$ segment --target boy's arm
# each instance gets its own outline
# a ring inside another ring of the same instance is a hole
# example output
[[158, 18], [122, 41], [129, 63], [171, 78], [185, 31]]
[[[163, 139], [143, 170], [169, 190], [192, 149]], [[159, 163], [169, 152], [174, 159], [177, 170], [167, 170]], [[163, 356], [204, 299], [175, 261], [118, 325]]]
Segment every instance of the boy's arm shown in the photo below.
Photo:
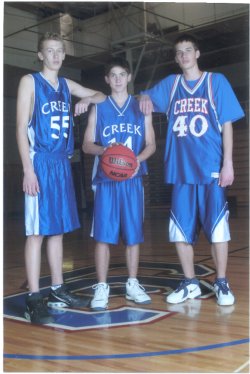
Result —
[[16, 135], [18, 148], [22, 163], [24, 176], [23, 179], [23, 191], [28, 194], [34, 196], [39, 192], [39, 186], [30, 157], [29, 152], [29, 143], [28, 139], [27, 130], [34, 99], [33, 97], [34, 95], [33, 81], [30, 76], [26, 75], [20, 81], [18, 89], [17, 98], [17, 108], [16, 131]]
[[139, 107], [141, 111], [145, 116], [150, 115], [154, 110], [153, 104], [149, 96], [147, 95], [139, 95], [137, 98], [139, 102]]
[[97, 155], [102, 155], [106, 147], [100, 146], [94, 143], [94, 138], [96, 123], [96, 110], [95, 106], [93, 106], [90, 111], [88, 118], [88, 122], [86, 130], [84, 136], [82, 147], [83, 152], [88, 154]]
[[89, 104], [94, 104], [99, 103], [105, 100], [106, 96], [101, 92], [97, 91], [84, 87], [77, 83], [71, 80], [67, 79], [67, 81], [71, 95], [75, 96], [82, 99], [75, 105], [75, 109], [74, 114], [76, 116], [87, 111], [88, 109]]
[[233, 132], [232, 123], [230, 122], [226, 122], [223, 126], [222, 139], [223, 137], [223, 163], [219, 178], [219, 185], [222, 187], [226, 187], [232, 185], [234, 179], [233, 158], [232, 160], [233, 148]]
[[140, 162], [144, 161], [150, 157], [155, 151], [156, 150], [155, 135], [152, 122], [152, 115], [148, 115], [146, 116], [145, 117], [145, 147], [141, 153], [137, 156], [137, 158], [139, 161]]

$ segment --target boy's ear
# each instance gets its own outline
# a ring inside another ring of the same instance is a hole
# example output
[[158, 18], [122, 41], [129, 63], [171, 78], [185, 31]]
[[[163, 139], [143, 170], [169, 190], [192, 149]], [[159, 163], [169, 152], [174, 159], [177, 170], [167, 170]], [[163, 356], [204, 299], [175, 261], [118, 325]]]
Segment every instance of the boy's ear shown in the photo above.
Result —
[[43, 54], [40, 52], [38, 52], [38, 56], [39, 60], [43, 61]]
[[108, 76], [105, 75], [104, 79], [105, 77], [105, 81], [108, 85], [109, 84], [109, 80]]
[[200, 56], [200, 51], [198, 50], [196, 50], [196, 58], [198, 59]]
[[129, 74], [128, 75], [128, 82], [131, 82], [132, 77], [131, 73]]

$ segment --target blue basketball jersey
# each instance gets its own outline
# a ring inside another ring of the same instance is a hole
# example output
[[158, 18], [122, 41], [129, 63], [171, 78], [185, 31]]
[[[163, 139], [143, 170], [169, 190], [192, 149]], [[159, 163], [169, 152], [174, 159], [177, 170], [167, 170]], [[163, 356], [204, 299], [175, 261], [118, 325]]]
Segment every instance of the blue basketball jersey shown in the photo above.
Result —
[[30, 144], [30, 148], [31, 158], [37, 152], [56, 152], [69, 155], [69, 156], [73, 154], [74, 145], [73, 128], [73, 120], [70, 109], [71, 103], [71, 98], [67, 83], [65, 79], [61, 77], [58, 78], [58, 87], [55, 89], [45, 78], [41, 73], [34, 73], [32, 76], [34, 80], [34, 85], [35, 89], [33, 114], [28, 127], [28, 133]]
[[[108, 96], [104, 102], [96, 105], [96, 117], [95, 142], [97, 144], [106, 147], [113, 143], [118, 142], [123, 144], [133, 150], [136, 156], [145, 148], [145, 118], [141, 111], [140, 112], [138, 101], [133, 96], [129, 95], [123, 107], [119, 107], [111, 96]], [[96, 156], [93, 171], [93, 184], [99, 183], [103, 181], [111, 181], [111, 179], [106, 176], [101, 169], [98, 156]], [[145, 161], [140, 163], [140, 168], [136, 176], [141, 176], [147, 173], [147, 165]]]
[[34, 102], [33, 113], [28, 128], [28, 134], [30, 145], [30, 155], [39, 185], [40, 192], [35, 196], [25, 194], [25, 219], [26, 235], [58, 235], [75, 230], [80, 226], [79, 221], [73, 180], [69, 158], [72, 154], [74, 145], [73, 130], [73, 122], [70, 110], [70, 93], [65, 78], [58, 78], [58, 86], [55, 90], [40, 72], [32, 75], [34, 80]]
[[223, 155], [222, 132], [222, 127], [225, 122], [229, 121], [233, 122], [243, 117], [244, 113], [229, 83], [222, 74], [204, 72], [198, 81], [186, 81], [183, 75], [170, 75], [151, 89], [141, 92], [150, 96], [156, 111], [162, 112], [167, 114], [168, 122], [164, 162], [165, 168], [165, 182], [171, 183], [210, 184], [219, 176]]

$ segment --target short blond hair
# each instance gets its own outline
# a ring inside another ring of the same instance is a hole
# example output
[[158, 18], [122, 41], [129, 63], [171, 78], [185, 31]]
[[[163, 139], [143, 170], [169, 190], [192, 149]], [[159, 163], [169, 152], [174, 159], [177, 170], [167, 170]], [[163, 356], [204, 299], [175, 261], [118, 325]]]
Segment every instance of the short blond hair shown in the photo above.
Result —
[[53, 40], [60, 41], [62, 44], [65, 50], [64, 41], [62, 37], [59, 33], [47, 32], [39, 39], [38, 46], [38, 52], [41, 52], [43, 47], [43, 43], [48, 40]]

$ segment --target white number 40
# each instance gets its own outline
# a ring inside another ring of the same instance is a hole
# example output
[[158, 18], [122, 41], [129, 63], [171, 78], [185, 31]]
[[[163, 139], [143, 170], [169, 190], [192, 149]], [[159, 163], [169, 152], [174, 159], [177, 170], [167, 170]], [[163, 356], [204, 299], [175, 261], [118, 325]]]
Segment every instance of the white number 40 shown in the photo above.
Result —
[[[173, 127], [173, 131], [178, 133], [177, 136], [180, 137], [187, 136], [188, 131], [188, 127], [191, 134], [197, 137], [200, 137], [205, 134], [208, 128], [208, 124], [206, 119], [204, 116], [200, 115], [195, 115], [191, 120], [189, 126], [186, 124], [186, 120], [187, 116], [178, 116], [175, 122]], [[199, 128], [198, 132], [196, 128]], [[199, 122], [199, 127], [198, 126], [198, 120]]]

